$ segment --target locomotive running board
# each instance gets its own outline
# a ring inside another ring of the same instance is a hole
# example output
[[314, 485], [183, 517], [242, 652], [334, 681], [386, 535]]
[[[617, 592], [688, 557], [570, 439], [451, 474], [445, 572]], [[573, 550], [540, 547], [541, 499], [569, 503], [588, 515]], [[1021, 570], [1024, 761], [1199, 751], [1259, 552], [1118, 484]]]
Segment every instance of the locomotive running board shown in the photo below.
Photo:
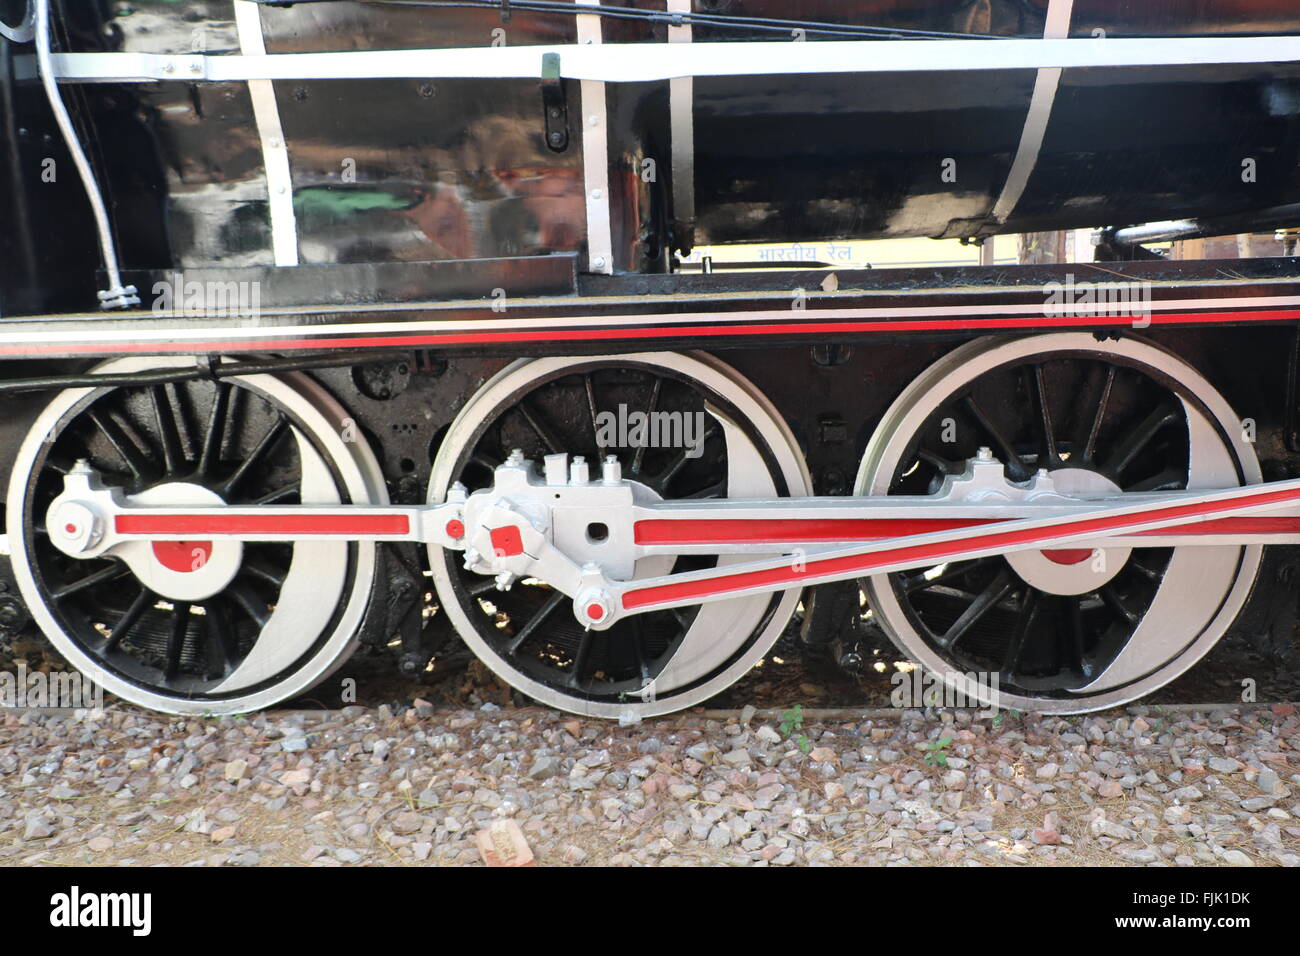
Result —
[[[295, 53], [262, 55], [182, 55], [139, 53], [63, 53], [52, 55], [55, 77], [61, 82], [236, 82], [286, 80], [436, 78], [487, 79], [535, 79], [541, 77], [543, 56], [559, 55], [562, 78], [586, 81], [625, 83], [665, 81], [685, 77], [761, 76], [849, 73], [948, 72], [1031, 69], [1079, 69], [1287, 63], [1300, 60], [1300, 38], [1291, 36], [1251, 37], [1059, 38], [830, 40], [813, 43], [761, 41], [678, 44], [646, 43], [552, 45]], [[30, 78], [34, 64], [23, 60], [18, 63], [20, 80]]]
[[[212, 541], [386, 540], [419, 542], [464, 551], [466, 568], [495, 577], [503, 590], [522, 578], [538, 579], [574, 599], [574, 614], [582, 625], [601, 631], [629, 615], [978, 558], [1027, 551], [1093, 551], [1123, 547], [1300, 543], [1300, 479], [1212, 491], [1163, 492], [1088, 500], [1055, 493], [1046, 474], [1040, 474], [1037, 498], [952, 505], [919, 496], [800, 499], [729, 499], [724, 502], [634, 503], [632, 487], [609, 461], [601, 481], [560, 484], [539, 482], [530, 462], [514, 456], [497, 470], [495, 487], [470, 495], [456, 488], [445, 503], [405, 507], [143, 507], [100, 482], [97, 474], [81, 461], [65, 477], [65, 491], [51, 503], [45, 519], [52, 543], [73, 557], [120, 556], [130, 564], [151, 559], [142, 544], [176, 541], [207, 545]], [[683, 552], [776, 554], [782, 556], [708, 570], [633, 580], [629, 563], [581, 564], [560, 548], [576, 517], [580, 528], [603, 527], [626, 551], [629, 520], [635, 540], [632, 557]], [[1001, 474], [1001, 463], [983, 457], [976, 465]]]

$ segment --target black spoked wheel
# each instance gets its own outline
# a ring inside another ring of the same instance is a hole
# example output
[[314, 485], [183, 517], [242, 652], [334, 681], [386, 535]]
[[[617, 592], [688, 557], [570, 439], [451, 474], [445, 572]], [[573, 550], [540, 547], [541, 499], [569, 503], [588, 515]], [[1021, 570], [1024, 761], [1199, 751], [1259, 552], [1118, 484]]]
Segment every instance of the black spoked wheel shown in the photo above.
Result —
[[330, 503], [372, 499], [374, 482], [363, 459], [344, 447], [324, 393], [306, 378], [253, 376], [246, 379], [68, 391], [51, 404], [28, 437], [21, 454], [30, 466], [16, 473], [10, 495], [9, 527], [23, 527], [23, 547], [15, 563], [26, 598], [46, 633], [71, 662], [125, 698], [162, 710], [248, 710], [303, 689], [334, 666], [351, 646], [351, 633], [370, 589], [371, 547], [337, 542], [293, 544], [215, 541], [132, 542], [121, 547], [138, 549], [129, 567], [123, 551], [87, 561], [67, 556], [52, 544], [44, 520], [49, 504], [63, 489], [63, 476], [79, 461], [86, 461], [106, 485], [117, 487], [141, 505], [195, 506]]
[[[923, 376], [925, 391], [910, 389], [886, 416], [865, 460], [859, 487], [889, 494], [933, 494], [986, 449], [1003, 463], [1006, 482], [1024, 482], [1045, 471], [1065, 493], [1113, 494], [1236, 485], [1259, 477], [1250, 447], [1228, 437], [1239, 428], [1222, 401], [1197, 374], [1167, 353], [1136, 342], [1101, 343], [1068, 334], [958, 350]], [[1212, 644], [1225, 626], [1222, 602], [1253, 575], [1251, 549], [1114, 548], [1019, 552], [873, 578], [867, 586], [873, 613], [902, 646], [939, 672], [996, 674], [1003, 693], [1030, 709], [1088, 709], [1087, 702], [1145, 693], [1175, 662], [1187, 665], [1189, 647]]]
[[[473, 449], [459, 479], [471, 492], [492, 485], [492, 470], [516, 447], [534, 460], [563, 451], [582, 457], [596, 470], [605, 455], [614, 454], [629, 462], [626, 477], [644, 484], [661, 498], [710, 498], [723, 496], [726, 486], [726, 451], [719, 425], [704, 411], [704, 396], [685, 382], [650, 369], [606, 366], [542, 382], [487, 426]], [[456, 581], [464, 599], [475, 601], [481, 612], [481, 630], [499, 652], [530, 677], [600, 699], [640, 693], [679, 645], [698, 611], [693, 608], [639, 615], [623, 620], [604, 633], [586, 630], [573, 617], [566, 596], [537, 581], [527, 581], [505, 592], [496, 590], [494, 581], [457, 567]], [[690, 421], [700, 428], [696, 447], [655, 447], [627, 444], [638, 437], [618, 434], [618, 409], [675, 416], [662, 421]], [[697, 570], [712, 565], [711, 559], [682, 558], [673, 565], [673, 571]], [[457, 564], [456, 554], [446, 558]]]
[[[667, 355], [650, 361], [615, 360], [521, 363], [484, 388], [449, 431], [435, 465], [435, 483], [462, 482], [471, 492], [492, 485], [493, 471], [516, 448], [536, 462], [549, 453], [583, 457], [596, 477], [604, 456], [616, 455], [626, 477], [651, 498], [699, 499], [725, 497], [736, 479], [734, 445], [757, 450], [769, 494], [789, 494], [792, 477], [804, 494], [791, 446], [765, 407], [717, 368], [688, 357]], [[690, 705], [667, 700], [684, 700], [736, 670], [742, 674], [757, 647], [760, 657], [793, 608], [785, 594], [737, 602], [731, 613], [696, 607], [631, 616], [605, 631], [588, 631], [575, 620], [570, 599], [539, 581], [525, 579], [504, 592], [492, 580], [463, 569], [459, 553], [431, 554], [441, 600], [467, 641], [506, 681], [551, 704], [582, 712], [660, 712]], [[637, 561], [637, 577], [700, 569], [715, 565], [717, 558], [684, 557]], [[737, 427], [733, 435], [705, 407], [716, 408]], [[714, 638], [709, 654], [699, 654], [702, 633]]]

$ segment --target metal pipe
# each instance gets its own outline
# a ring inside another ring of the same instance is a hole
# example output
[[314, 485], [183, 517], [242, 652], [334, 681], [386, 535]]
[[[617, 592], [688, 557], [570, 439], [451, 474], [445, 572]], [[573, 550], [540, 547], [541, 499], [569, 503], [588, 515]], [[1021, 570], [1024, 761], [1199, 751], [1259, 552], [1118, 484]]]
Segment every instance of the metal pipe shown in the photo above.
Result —
[[50, 29], [49, 0], [35, 0], [35, 28], [36, 54], [40, 78], [56, 121], [81, 178], [94, 215], [101, 251], [109, 281], [109, 288], [98, 293], [101, 309], [123, 308], [140, 304], [136, 287], [122, 285], [118, 260], [105, 203], [86, 154], [79, 140], [71, 118], [59, 92], [50, 52]]
[[1130, 246], [1181, 239], [1222, 236], [1300, 227], [1300, 203], [1292, 203], [1235, 215], [1193, 220], [1164, 221], [1124, 227], [1098, 230], [1093, 239], [1121, 246]]
[[1201, 233], [1202, 226], [1197, 220], [1179, 220], [1155, 222], [1121, 228], [1101, 238], [1107, 238], [1119, 245], [1125, 246], [1167, 241], [1193, 237]]

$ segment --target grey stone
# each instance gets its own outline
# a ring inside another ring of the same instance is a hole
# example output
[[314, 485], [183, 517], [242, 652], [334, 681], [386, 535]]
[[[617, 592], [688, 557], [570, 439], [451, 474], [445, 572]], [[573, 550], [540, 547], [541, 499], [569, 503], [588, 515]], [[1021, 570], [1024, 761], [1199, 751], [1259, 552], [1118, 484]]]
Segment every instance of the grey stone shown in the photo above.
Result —
[[561, 761], [559, 757], [553, 756], [539, 756], [533, 763], [528, 772], [528, 778], [535, 780], [548, 780], [561, 772]]

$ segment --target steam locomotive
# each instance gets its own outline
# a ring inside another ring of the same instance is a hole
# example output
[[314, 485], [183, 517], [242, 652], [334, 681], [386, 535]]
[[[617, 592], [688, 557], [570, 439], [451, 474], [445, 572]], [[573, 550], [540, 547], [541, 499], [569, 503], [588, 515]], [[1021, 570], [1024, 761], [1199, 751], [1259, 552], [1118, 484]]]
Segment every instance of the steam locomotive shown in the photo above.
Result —
[[[284, 702], [326, 679], [360, 643], [391, 648], [402, 670], [420, 672], [444, 640], [459, 639], [511, 686], [551, 706], [587, 715], [634, 719], [696, 705], [738, 680], [797, 619], [803, 640], [824, 646], [876, 627], [930, 674], [1019, 710], [1074, 713], [1130, 702], [1179, 677], [1234, 627], [1289, 641], [1296, 625], [1295, 547], [1300, 541], [1300, 265], [1292, 255], [1218, 261], [1171, 258], [1159, 243], [1300, 227], [1300, 12], [1283, 0], [262, 0], [0, 0], [0, 394], [0, 478], [7, 489], [0, 567], [0, 629], [38, 628], [70, 663], [128, 702], [172, 713], [236, 713]], [[1091, 262], [870, 269], [850, 261], [851, 241], [913, 237], [962, 240], [1095, 229]], [[706, 250], [758, 243], [750, 269], [727, 269]]]

